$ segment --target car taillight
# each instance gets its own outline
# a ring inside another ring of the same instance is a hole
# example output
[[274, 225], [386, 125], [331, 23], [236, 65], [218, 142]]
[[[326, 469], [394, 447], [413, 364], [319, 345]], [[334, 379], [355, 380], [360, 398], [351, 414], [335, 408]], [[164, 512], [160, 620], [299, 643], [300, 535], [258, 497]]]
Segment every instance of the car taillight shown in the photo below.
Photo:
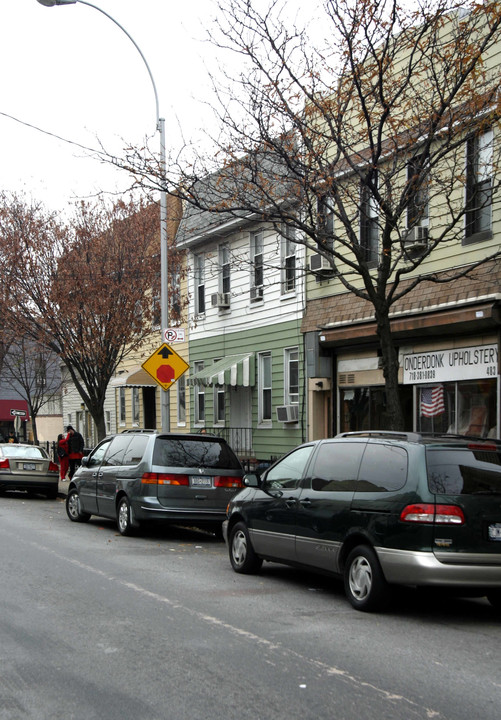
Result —
[[4, 459], [0, 460], [0, 469], [10, 469], [10, 465], [8, 457]]
[[464, 513], [460, 507], [454, 505], [416, 504], [405, 506], [400, 515], [400, 520], [404, 522], [447, 524], [462, 525], [465, 521]]
[[189, 479], [188, 475], [161, 473], [144, 473], [141, 479], [142, 484], [161, 485], [189, 486]]
[[48, 471], [50, 472], [59, 473], [59, 466], [55, 463], [52, 461], [49, 462]]
[[240, 488], [244, 487], [241, 477], [229, 476], [214, 476], [214, 487], [218, 487], [233, 488]]

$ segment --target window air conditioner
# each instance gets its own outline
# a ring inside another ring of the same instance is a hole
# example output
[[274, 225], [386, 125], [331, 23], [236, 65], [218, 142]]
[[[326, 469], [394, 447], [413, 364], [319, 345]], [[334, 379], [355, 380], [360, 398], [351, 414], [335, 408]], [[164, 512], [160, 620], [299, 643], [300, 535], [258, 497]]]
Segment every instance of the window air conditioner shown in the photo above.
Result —
[[211, 303], [212, 307], [225, 308], [230, 308], [230, 293], [215, 293], [211, 295]]
[[298, 405], [286, 405], [276, 407], [277, 419], [279, 422], [290, 423], [294, 423], [298, 422], [299, 413], [298, 412]]
[[250, 298], [251, 302], [255, 302], [262, 299], [263, 297], [263, 287], [261, 286], [255, 286], [257, 287], [252, 287], [250, 290]]
[[309, 256], [309, 267], [310, 271], [319, 275], [329, 275], [333, 274], [333, 269], [331, 265], [328, 261], [323, 255], [317, 253]]
[[405, 250], [412, 250], [421, 251], [426, 249], [428, 241], [428, 226], [414, 226], [408, 230], [405, 240]]

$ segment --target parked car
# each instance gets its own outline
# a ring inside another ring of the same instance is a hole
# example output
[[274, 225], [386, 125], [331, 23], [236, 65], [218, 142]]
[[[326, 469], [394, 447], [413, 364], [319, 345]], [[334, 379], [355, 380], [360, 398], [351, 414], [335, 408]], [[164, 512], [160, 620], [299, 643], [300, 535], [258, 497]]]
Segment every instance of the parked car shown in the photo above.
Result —
[[51, 499], [55, 499], [58, 493], [59, 471], [58, 465], [52, 461], [46, 451], [42, 448], [34, 445], [14, 443], [0, 443], [0, 490], [21, 490], [44, 494]]
[[501, 442], [451, 436], [432, 437], [410, 433], [368, 432], [342, 434], [333, 438], [304, 444], [280, 459], [258, 479], [250, 475], [245, 481], [249, 486], [231, 500], [223, 530], [233, 568], [238, 573], [258, 572], [264, 560], [289, 564], [343, 577], [346, 595], [354, 608], [367, 611], [385, 608], [394, 585], [445, 587], [461, 595], [486, 595], [492, 605], [501, 609]]
[[69, 485], [66, 506], [68, 517], [75, 522], [86, 522], [92, 514], [115, 519], [121, 535], [130, 535], [145, 521], [188, 522], [220, 532], [228, 501], [243, 485], [243, 469], [235, 454], [225, 440], [215, 436], [196, 434], [159, 434], [155, 432], [126, 432], [105, 438], [83, 461]]

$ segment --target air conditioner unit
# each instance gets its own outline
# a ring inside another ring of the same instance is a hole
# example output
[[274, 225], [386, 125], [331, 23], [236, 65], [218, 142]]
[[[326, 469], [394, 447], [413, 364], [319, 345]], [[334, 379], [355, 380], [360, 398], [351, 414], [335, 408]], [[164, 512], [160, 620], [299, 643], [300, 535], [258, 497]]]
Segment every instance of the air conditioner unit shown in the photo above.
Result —
[[333, 274], [333, 269], [331, 265], [327, 259], [322, 255], [318, 253], [309, 256], [309, 268], [311, 272], [321, 275], [329, 275]]
[[212, 307], [225, 308], [230, 307], [230, 293], [215, 293], [211, 295], [211, 303]]
[[417, 251], [426, 249], [428, 242], [428, 226], [414, 226], [408, 230], [405, 240], [405, 250], [415, 250]]
[[261, 286], [255, 286], [257, 287], [252, 287], [250, 290], [250, 298], [251, 302], [255, 302], [262, 299], [263, 297], [263, 287]]
[[300, 406], [296, 405], [285, 405], [276, 407], [277, 419], [279, 422], [290, 423], [294, 423], [298, 422], [299, 414], [298, 410]]

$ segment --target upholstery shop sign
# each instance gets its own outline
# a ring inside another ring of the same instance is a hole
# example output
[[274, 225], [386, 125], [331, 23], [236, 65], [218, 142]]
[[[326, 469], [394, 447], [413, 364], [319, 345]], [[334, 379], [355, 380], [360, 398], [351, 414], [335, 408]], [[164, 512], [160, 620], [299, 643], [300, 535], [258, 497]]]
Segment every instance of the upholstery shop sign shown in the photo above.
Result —
[[403, 357], [403, 384], [408, 384], [455, 381], [469, 379], [481, 379], [497, 377], [498, 373], [498, 350], [497, 345], [485, 345], [462, 348], [458, 348], [421, 353], [408, 354]]

